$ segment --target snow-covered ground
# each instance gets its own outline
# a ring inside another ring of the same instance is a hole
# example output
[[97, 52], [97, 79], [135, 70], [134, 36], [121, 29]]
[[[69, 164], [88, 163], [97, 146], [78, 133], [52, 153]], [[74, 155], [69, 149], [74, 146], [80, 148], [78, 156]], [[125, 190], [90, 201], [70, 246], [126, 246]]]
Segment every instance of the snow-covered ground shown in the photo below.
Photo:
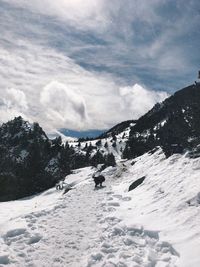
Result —
[[[119, 161], [117, 167], [110, 167], [103, 171], [106, 178], [105, 187], [95, 191], [92, 176], [96, 169], [86, 168], [74, 171], [66, 180], [69, 184], [73, 185], [73, 189], [64, 195], [62, 191], [56, 191], [54, 188], [31, 198], [10, 202], [0, 203], [0, 266], [36, 266], [90, 267], [94, 266], [99, 267], [137, 267], [171, 267], [175, 266], [186, 267], [200, 267], [200, 159], [190, 159], [185, 156], [175, 155], [166, 160], [160, 149], [152, 155], [146, 154], [132, 161]], [[144, 182], [134, 190], [128, 192], [129, 184], [146, 175]]]
[[[81, 153], [85, 153], [83, 151], [86, 145], [88, 146], [92, 145], [94, 148], [91, 154], [92, 157], [96, 152], [98, 149], [103, 155], [105, 154], [112, 153], [114, 156], [116, 160], [120, 160], [122, 157], [122, 153], [126, 145], [126, 143], [128, 139], [130, 131], [130, 126], [123, 131], [115, 136], [117, 138], [114, 141], [112, 136], [110, 136], [106, 138], [84, 141], [79, 144], [78, 140], [68, 141], [70, 146], [72, 146], [77, 152]], [[96, 145], [99, 141], [100, 143], [100, 145]]]

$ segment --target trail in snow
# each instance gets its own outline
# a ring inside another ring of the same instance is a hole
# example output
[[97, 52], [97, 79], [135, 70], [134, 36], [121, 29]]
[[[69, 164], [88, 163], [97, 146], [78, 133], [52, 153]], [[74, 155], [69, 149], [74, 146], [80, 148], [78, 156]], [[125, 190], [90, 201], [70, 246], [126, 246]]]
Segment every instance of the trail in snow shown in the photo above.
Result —
[[[116, 215], [114, 215], [121, 204], [131, 201], [131, 197], [126, 195], [116, 194], [113, 189], [112, 185], [119, 186], [121, 180], [120, 176], [122, 171], [120, 167], [106, 170], [106, 187], [99, 190], [94, 190], [94, 184], [91, 177], [93, 172], [92, 168], [85, 168], [68, 177], [68, 181], [79, 183], [73, 189], [63, 196], [54, 190], [47, 191], [43, 196], [35, 197], [30, 204], [30, 208], [37, 211], [29, 211], [27, 207], [25, 215], [20, 209], [14, 216], [10, 215], [10, 219], [6, 223], [2, 224], [0, 250], [0, 266], [31, 267], [36, 266], [45, 267], [49, 266], [56, 267], [90, 267], [94, 266], [99, 267], [127, 267], [150, 267], [154, 266], [161, 267], [171, 267], [175, 266], [178, 259], [178, 254], [169, 243], [160, 241], [158, 232], [154, 231], [149, 231], [141, 226], [134, 225], [134, 217], [132, 225], [127, 225]], [[48, 200], [45, 208], [43, 202], [46, 196]], [[12, 204], [20, 205], [20, 201]], [[53, 206], [52, 197], [55, 201]], [[2, 203], [6, 209], [6, 204]]]

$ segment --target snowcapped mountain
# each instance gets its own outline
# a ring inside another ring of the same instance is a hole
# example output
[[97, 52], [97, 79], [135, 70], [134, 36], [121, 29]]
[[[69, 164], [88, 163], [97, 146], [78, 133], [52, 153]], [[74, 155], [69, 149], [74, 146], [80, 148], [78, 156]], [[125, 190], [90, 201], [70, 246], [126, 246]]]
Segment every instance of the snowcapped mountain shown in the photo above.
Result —
[[[187, 150], [190, 151], [190, 156], [195, 157], [200, 155], [200, 129], [199, 125], [200, 109], [200, 83], [196, 83], [177, 92], [162, 102], [157, 104], [147, 113], [136, 121], [127, 121], [120, 123], [101, 135], [97, 139], [82, 138], [77, 142], [69, 142], [80, 153], [90, 145], [90, 155], [94, 155], [97, 151], [104, 155], [111, 153], [117, 158], [133, 158], [141, 155], [153, 149], [158, 146], [161, 146], [164, 152], [167, 157], [175, 153], [182, 153]], [[104, 163], [100, 161], [97, 163]]]
[[141, 155], [157, 146], [161, 146], [168, 157], [174, 153], [181, 153], [185, 150], [191, 150], [194, 152], [200, 143], [200, 126], [199, 122], [200, 114], [200, 83], [195, 84], [187, 87], [177, 92], [163, 102], [155, 105], [152, 110], [151, 110], [139, 119], [135, 125], [131, 128], [130, 135], [124, 153], [124, 157], [132, 158]]
[[70, 173], [70, 167], [71, 169], [69, 158], [75, 152], [67, 146], [63, 146], [59, 137], [53, 140], [49, 139], [38, 123], [33, 123], [32, 125], [25, 121], [20, 117], [18, 117], [13, 120], [3, 124], [0, 128], [0, 201], [13, 200], [40, 192], [55, 185], [55, 183]]
[[136, 124], [137, 120], [127, 120], [129, 121], [124, 121], [114, 126], [110, 129], [104, 133], [99, 136], [99, 138], [106, 138], [110, 137], [114, 135], [120, 135], [120, 134], [125, 132], [128, 129]]
[[[104, 186], [101, 190], [94, 190], [94, 184], [92, 176], [96, 169], [89, 167], [73, 171], [64, 181], [73, 188], [66, 194], [53, 188], [36, 196], [22, 200], [0, 203], [0, 266], [20, 266], [94, 267], [134, 266], [141, 267], [154, 266], [161, 267], [196, 267], [200, 266], [199, 219], [200, 200], [199, 195], [199, 174], [200, 158], [192, 159], [184, 155], [175, 154], [167, 159], [160, 148], [154, 153], [147, 153], [133, 160], [118, 162], [116, 167], [107, 167], [102, 173], [106, 179]], [[131, 185], [141, 177], [145, 177], [144, 182], [131, 191], [127, 191]]]
[[94, 139], [95, 138], [80, 138], [78, 141], [68, 142], [79, 155], [87, 156], [91, 159], [90, 162], [93, 166], [97, 166], [99, 164], [115, 165], [115, 162], [108, 162], [107, 157], [113, 157], [117, 160], [121, 159], [123, 154], [124, 149], [129, 136], [130, 129], [135, 123], [135, 121], [126, 121], [119, 124], [118, 124], [106, 132], [102, 134], [98, 137]]
[[[200, 129], [199, 125], [200, 109], [200, 84], [196, 83], [177, 92], [162, 103], [158, 103], [147, 113], [136, 121], [125, 121], [115, 126], [94, 140], [79, 139], [80, 142], [71, 143], [74, 148], [80, 153], [90, 145], [90, 156], [95, 154], [97, 152], [102, 154], [103, 156], [111, 152], [116, 158], [133, 158], [141, 155], [153, 149], [158, 146], [161, 146], [164, 152], [167, 157], [175, 153], [182, 153], [187, 150], [190, 151], [191, 158], [200, 155]], [[103, 161], [99, 161], [98, 163], [103, 163]]]

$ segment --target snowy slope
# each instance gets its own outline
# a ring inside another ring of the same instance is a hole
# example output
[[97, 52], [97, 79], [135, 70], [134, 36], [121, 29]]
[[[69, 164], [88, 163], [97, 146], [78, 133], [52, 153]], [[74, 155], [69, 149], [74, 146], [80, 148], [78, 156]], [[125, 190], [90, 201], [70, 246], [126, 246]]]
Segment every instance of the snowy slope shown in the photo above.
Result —
[[[128, 167], [128, 171], [123, 176], [123, 184], [114, 187], [114, 191], [119, 195], [124, 193], [130, 183], [130, 177], [132, 177], [132, 181], [141, 177], [146, 176], [143, 184], [133, 191], [125, 194], [133, 199], [125, 205], [122, 203], [116, 214], [126, 225], [139, 225], [139, 228], [151, 230], [158, 236], [160, 240], [165, 241], [172, 245], [173, 249], [166, 249], [167, 253], [159, 258], [167, 262], [169, 251], [175, 256], [179, 256], [175, 266], [188, 267], [196, 267], [200, 266], [200, 226], [200, 174], [200, 159], [189, 159], [186, 154], [183, 156], [176, 154], [166, 160], [161, 150], [159, 150], [153, 155], [146, 154], [136, 159], [134, 165]], [[156, 262], [159, 257], [154, 250], [152, 254]], [[163, 266], [161, 263], [155, 266]]]
[[[114, 141], [112, 136], [109, 136], [105, 138], [91, 140], [89, 141], [85, 141], [81, 142], [79, 147], [79, 142], [76, 142], [76, 140], [73, 140], [71, 143], [69, 140], [69, 145], [73, 147], [78, 153], [85, 153], [83, 151], [86, 145], [89, 146], [90, 144], [94, 147], [92, 155], [94, 155], [98, 149], [103, 155], [110, 153], [112, 153], [118, 161], [119, 160], [120, 160], [127, 141], [129, 136], [130, 128], [130, 126], [123, 131], [115, 135], [116, 139], [116, 141]], [[100, 146], [96, 146], [97, 141], [98, 142], [101, 141], [101, 145]], [[116, 143], [116, 146], [113, 146], [114, 143]], [[106, 145], [107, 143], [107, 147]]]
[[[105, 187], [99, 190], [94, 190], [92, 175], [96, 169], [86, 168], [77, 170], [66, 178], [66, 182], [72, 185], [74, 189], [63, 195], [63, 191], [56, 191], [54, 188], [34, 197], [16, 201], [0, 203], [0, 266], [47, 266], [88, 267], [92, 266], [101, 267], [137, 267], [171, 267], [175, 266], [186, 267], [200, 267], [200, 198], [199, 194], [200, 190], [200, 159], [190, 159], [186, 156], [174, 155], [166, 160], [160, 149], [152, 155], [147, 153], [133, 161], [119, 161], [117, 167], [109, 167], [103, 171], [106, 178]], [[146, 176], [144, 182], [133, 191], [127, 192], [130, 184], [142, 176]]]
[[53, 131], [48, 133], [48, 138], [52, 140], [52, 139], [56, 139], [55, 138], [60, 136], [62, 138], [62, 142], [64, 143], [69, 142], [77, 142], [77, 138], [64, 135], [64, 134], [57, 130], [55, 130]]

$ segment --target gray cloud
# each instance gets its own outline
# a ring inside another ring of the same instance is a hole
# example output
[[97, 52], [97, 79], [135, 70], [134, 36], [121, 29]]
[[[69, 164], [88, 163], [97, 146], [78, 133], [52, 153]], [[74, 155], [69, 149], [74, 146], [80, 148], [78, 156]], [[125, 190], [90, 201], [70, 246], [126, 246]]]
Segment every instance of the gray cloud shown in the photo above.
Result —
[[54, 17], [66, 22], [71, 25], [79, 29], [97, 29], [105, 28], [108, 21], [105, 12], [105, 0], [96, 0], [92, 1], [88, 0], [59, 0], [55, 1], [45, 0], [42, 1], [38, 0], [33, 1], [35, 2], [23, 0], [3, 0], [3, 2], [11, 4], [15, 6], [15, 7], [26, 8], [34, 12], [42, 14], [42, 15]]
[[[141, 82], [148, 86], [160, 89], [164, 88], [172, 91], [182, 87], [194, 80], [199, 66], [198, 59], [199, 61], [198, 49], [200, 38], [199, 26], [200, 16], [200, 4], [196, 1], [171, 1], [152, 0], [148, 1], [126, 1], [126, 5], [121, 1], [114, 1], [115, 5], [114, 9], [111, 13], [111, 20], [113, 23], [109, 25], [108, 30], [104, 35], [104, 39], [108, 43], [100, 47], [88, 49], [81, 48], [79, 52], [75, 51], [73, 55], [77, 62], [91, 69], [95, 68], [97, 70], [106, 71], [122, 77], [129, 83]], [[109, 4], [113, 7], [113, 1]]]
[[91, 0], [50, 1], [0, 0], [0, 28], [1, 32], [0, 45], [0, 69], [1, 97], [0, 108], [2, 121], [15, 115], [21, 114], [31, 121], [38, 120], [47, 130], [63, 127], [76, 129], [107, 128], [120, 121], [139, 117], [157, 102], [163, 100], [167, 95], [163, 90], [171, 92], [188, 83], [195, 77], [199, 62], [198, 44], [200, 39], [199, 34], [199, 16], [198, 1], [178, 1], [146, 0], [142, 1], [134, 0], [120, 1]]

